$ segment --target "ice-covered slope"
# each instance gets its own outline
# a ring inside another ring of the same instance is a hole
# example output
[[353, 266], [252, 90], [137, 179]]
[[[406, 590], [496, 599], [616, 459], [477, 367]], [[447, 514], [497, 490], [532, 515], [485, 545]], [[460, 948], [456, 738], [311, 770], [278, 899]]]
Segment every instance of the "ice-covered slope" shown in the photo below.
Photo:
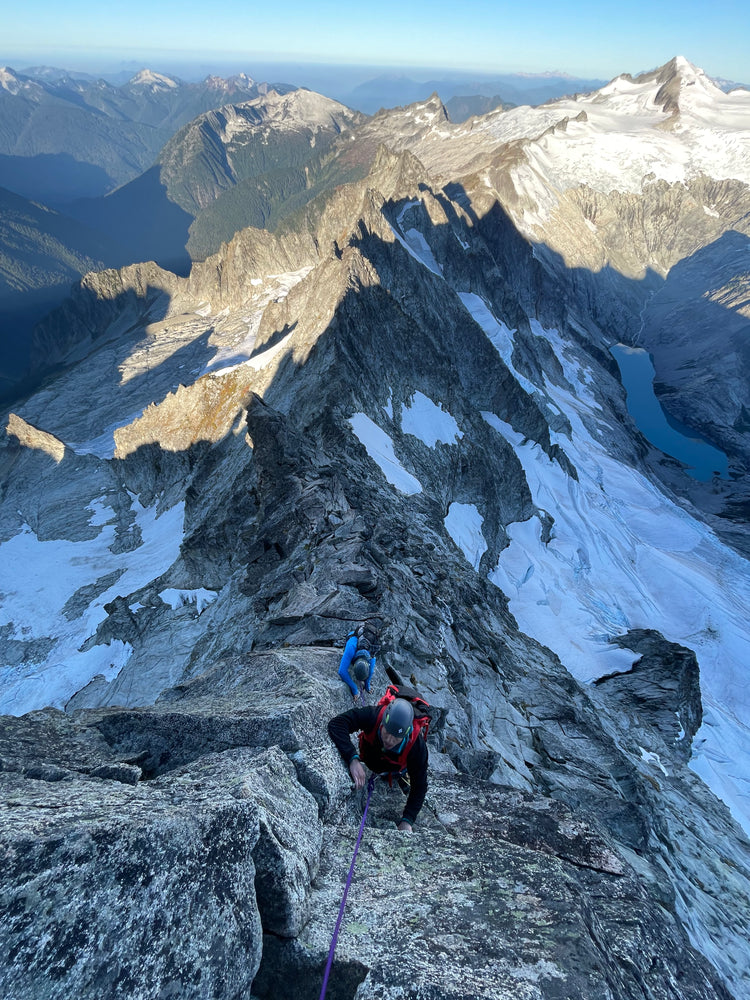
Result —
[[[704, 74], [683, 60], [674, 60], [671, 75], [664, 73], [664, 83], [659, 87], [660, 79], [640, 78], [634, 81], [620, 77], [594, 95], [585, 95], [572, 102], [563, 101], [553, 106], [558, 120], [548, 120], [551, 129], [546, 135], [535, 135], [526, 152], [526, 161], [511, 172], [520, 200], [528, 199], [528, 207], [523, 207], [521, 218], [533, 235], [537, 222], [545, 223], [554, 207], [550, 195], [585, 185], [606, 196], [613, 191], [641, 194], [644, 185], [662, 180], [670, 184], [685, 183], [702, 175], [718, 180], [736, 180], [750, 184], [750, 91], [738, 90], [725, 95]], [[551, 190], [542, 198], [537, 178], [541, 176]], [[502, 136], [502, 129], [492, 134]]]

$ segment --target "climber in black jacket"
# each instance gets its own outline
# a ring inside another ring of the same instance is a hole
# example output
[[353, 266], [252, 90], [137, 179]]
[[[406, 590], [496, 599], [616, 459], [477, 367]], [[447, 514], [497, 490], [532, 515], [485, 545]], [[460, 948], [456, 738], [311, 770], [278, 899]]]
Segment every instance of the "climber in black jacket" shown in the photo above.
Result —
[[[363, 788], [366, 782], [365, 764], [375, 773], [395, 778], [403, 791], [409, 794], [398, 829], [410, 833], [426, 796], [428, 753], [425, 739], [410, 702], [402, 698], [396, 698], [388, 704], [352, 709], [334, 717], [328, 724], [328, 732], [351, 776], [356, 788]], [[359, 731], [359, 748], [355, 749], [349, 737]]]

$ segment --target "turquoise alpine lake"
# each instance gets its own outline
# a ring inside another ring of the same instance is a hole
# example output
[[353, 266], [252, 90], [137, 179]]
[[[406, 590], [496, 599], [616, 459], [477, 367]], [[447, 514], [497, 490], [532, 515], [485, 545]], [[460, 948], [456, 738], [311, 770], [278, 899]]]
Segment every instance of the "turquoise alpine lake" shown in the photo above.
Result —
[[688, 474], [700, 481], [708, 481], [715, 476], [728, 479], [728, 460], [726, 455], [712, 445], [699, 433], [676, 420], [665, 412], [655, 395], [653, 385], [655, 372], [651, 356], [646, 350], [619, 343], [609, 348], [620, 369], [622, 382], [627, 394], [627, 408], [638, 428], [651, 444], [686, 465]]

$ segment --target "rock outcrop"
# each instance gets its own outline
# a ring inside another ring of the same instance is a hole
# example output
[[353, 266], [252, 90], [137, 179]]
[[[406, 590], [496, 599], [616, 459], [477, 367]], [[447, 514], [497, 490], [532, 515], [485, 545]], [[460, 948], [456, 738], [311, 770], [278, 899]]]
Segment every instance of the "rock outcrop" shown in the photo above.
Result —
[[[32, 713], [20, 719], [3, 718], [0, 750], [3, 820], [2, 937], [6, 988], [13, 997], [150, 995], [211, 996], [268, 995], [313, 996], [318, 992], [363, 801], [348, 794], [349, 780], [320, 723], [348, 700], [334, 674], [336, 650], [298, 647], [248, 654], [164, 695], [153, 708]], [[391, 998], [422, 995], [489, 997], [662, 997], [666, 981], [679, 997], [730, 997], [704, 958], [692, 950], [676, 916], [663, 870], [632, 852], [591, 813], [568, 807], [564, 801], [478, 779], [476, 759], [460, 774], [452, 760], [467, 762], [449, 729], [438, 726], [432, 743], [430, 791], [414, 836], [396, 832], [402, 792], [377, 785], [333, 969], [330, 995]]]

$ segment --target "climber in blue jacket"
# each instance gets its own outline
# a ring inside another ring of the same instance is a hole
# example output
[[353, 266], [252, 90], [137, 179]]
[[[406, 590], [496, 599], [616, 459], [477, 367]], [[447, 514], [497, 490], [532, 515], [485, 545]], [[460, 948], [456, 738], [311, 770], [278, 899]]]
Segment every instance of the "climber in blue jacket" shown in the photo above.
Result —
[[360, 697], [363, 688], [368, 694], [370, 690], [370, 683], [376, 664], [376, 658], [371, 649], [364, 646], [360, 628], [358, 631], [349, 633], [339, 665], [338, 673], [341, 678], [348, 686], [355, 701]]

